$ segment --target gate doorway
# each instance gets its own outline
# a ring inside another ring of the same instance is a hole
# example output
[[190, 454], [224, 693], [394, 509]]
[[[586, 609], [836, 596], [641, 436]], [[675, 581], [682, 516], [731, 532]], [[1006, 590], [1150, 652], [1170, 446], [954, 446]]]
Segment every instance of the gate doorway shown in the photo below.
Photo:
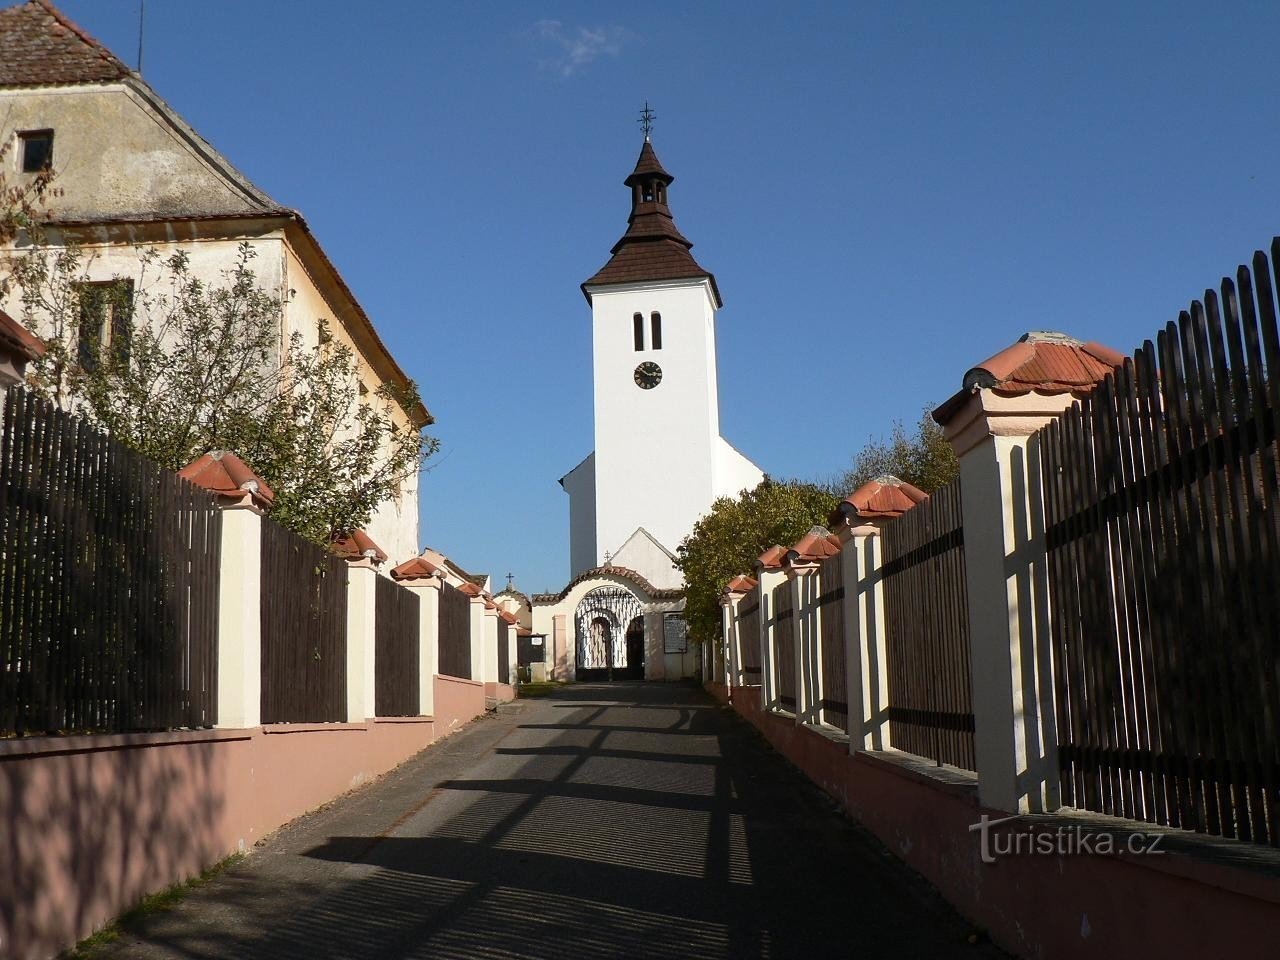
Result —
[[627, 590], [615, 587], [601, 587], [588, 593], [579, 604], [575, 616], [576, 656], [576, 679], [586, 682], [640, 680], [644, 679], [644, 644], [643, 611], [637, 598]]

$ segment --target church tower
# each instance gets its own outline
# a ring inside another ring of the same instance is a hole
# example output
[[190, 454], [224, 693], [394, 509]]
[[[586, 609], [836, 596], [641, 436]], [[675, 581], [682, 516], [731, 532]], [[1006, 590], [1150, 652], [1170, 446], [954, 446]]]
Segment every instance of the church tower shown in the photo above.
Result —
[[610, 260], [580, 287], [592, 309], [595, 452], [560, 482], [571, 496], [571, 564], [573, 575], [603, 564], [607, 553], [614, 564], [634, 568], [660, 587], [682, 587], [680, 576], [669, 563], [675, 548], [715, 498], [755, 486], [763, 477], [759, 469], [722, 439], [719, 433], [715, 317], [722, 304], [715, 277], [694, 260], [690, 243], [675, 225], [667, 198], [674, 178], [663, 168], [647, 135], [634, 169], [624, 182], [630, 191], [631, 211], [626, 232], [612, 247]]

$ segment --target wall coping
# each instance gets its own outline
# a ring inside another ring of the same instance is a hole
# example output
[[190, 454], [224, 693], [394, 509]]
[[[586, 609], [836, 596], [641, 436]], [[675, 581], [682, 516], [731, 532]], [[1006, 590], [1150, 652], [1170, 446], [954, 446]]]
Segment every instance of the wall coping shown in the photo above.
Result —
[[483, 687], [484, 681], [473, 680], [469, 678], [462, 678], [436, 673], [433, 678], [461, 684]]
[[260, 728], [263, 734], [272, 735], [325, 732], [341, 733], [346, 732], [365, 732], [369, 729], [367, 722], [323, 722], [319, 723], [285, 723], [265, 724]]
[[370, 722], [377, 724], [413, 724], [434, 723], [434, 717], [429, 715], [419, 715], [415, 716], [398, 716], [376, 717], [370, 718]]
[[31, 757], [139, 748], [143, 747], [180, 745], [197, 743], [248, 740], [252, 738], [256, 728], [240, 729], [211, 728], [195, 730], [165, 731], [113, 734], [85, 734], [15, 738], [0, 740], [0, 760]]

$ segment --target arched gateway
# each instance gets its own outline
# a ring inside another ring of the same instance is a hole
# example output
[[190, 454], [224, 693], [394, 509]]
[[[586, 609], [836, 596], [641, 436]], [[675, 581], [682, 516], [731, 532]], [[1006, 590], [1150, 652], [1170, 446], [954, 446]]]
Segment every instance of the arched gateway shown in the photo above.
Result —
[[633, 593], [617, 585], [592, 589], [580, 601], [575, 612], [575, 624], [577, 679], [581, 681], [624, 680], [644, 680], [644, 618], [641, 603]]

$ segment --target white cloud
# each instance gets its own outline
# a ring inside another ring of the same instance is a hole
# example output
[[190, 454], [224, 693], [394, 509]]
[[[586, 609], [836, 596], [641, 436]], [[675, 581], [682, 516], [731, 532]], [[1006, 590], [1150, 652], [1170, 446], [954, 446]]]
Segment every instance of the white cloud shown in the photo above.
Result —
[[587, 27], [568, 27], [559, 20], [540, 20], [533, 26], [538, 38], [553, 44], [560, 49], [558, 55], [541, 61], [539, 65], [564, 77], [570, 77], [593, 62], [606, 56], [615, 57], [620, 53], [623, 43], [630, 35], [625, 28], [617, 26]]

